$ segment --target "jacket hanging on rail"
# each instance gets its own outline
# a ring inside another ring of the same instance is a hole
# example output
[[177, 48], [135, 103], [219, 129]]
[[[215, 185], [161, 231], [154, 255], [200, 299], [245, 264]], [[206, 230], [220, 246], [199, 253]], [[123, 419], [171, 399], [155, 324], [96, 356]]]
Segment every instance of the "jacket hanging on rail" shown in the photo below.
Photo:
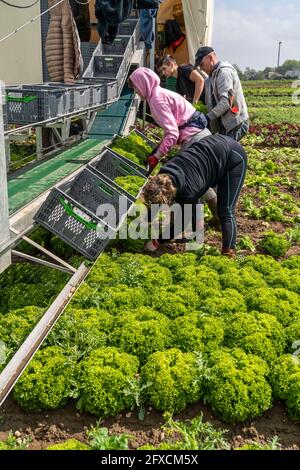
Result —
[[129, 17], [133, 8], [133, 0], [96, 0], [95, 7], [95, 15], [98, 20], [97, 26], [98, 32], [100, 36], [104, 43], [112, 43], [117, 35], [118, 29], [118, 25], [128, 17]]
[[[51, 81], [70, 83], [74, 83], [75, 79], [79, 76], [83, 68], [83, 64], [80, 47], [80, 40], [77, 28], [69, 2], [64, 1], [50, 11], [50, 22], [46, 42], [46, 57], [49, 75]], [[59, 0], [48, 0], [48, 6], [52, 8]]]

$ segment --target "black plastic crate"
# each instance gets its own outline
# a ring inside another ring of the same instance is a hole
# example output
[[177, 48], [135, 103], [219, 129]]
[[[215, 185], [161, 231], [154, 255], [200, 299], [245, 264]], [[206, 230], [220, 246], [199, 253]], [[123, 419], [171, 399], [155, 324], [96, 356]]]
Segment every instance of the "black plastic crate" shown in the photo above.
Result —
[[102, 100], [102, 94], [104, 94], [104, 101], [101, 101], [101, 103], [108, 103], [117, 99], [118, 95], [118, 85], [116, 81], [112, 81], [111, 79], [107, 79], [88, 77], [82, 77], [78, 82], [86, 85], [92, 87], [96, 87], [102, 85], [104, 86], [104, 90], [102, 90], [100, 99]]
[[132, 36], [117, 36], [113, 43], [114, 44], [104, 44], [100, 42], [100, 53], [103, 55], [122, 55], [125, 57], [131, 57], [131, 56], [133, 52], [133, 41]]
[[106, 247], [110, 241], [112, 231], [105, 233], [106, 229], [102, 223], [87, 210], [70, 198], [58, 188], [54, 188], [49, 195], [35, 216], [34, 220], [52, 233], [56, 235], [68, 244], [74, 248], [90, 260], [95, 260]]
[[133, 37], [134, 44], [136, 45], [139, 43], [141, 35], [140, 23], [140, 19], [128, 18], [120, 24], [118, 31], [118, 35], [129, 35]]
[[89, 106], [97, 106], [108, 103], [107, 102], [107, 87], [105, 83], [97, 82], [95, 81], [93, 82], [82, 79], [75, 82], [77, 83], [75, 84], [87, 86], [90, 92], [89, 95]]
[[[113, 230], [117, 230], [122, 219], [126, 214], [133, 202], [128, 198], [124, 197], [118, 190], [99, 175], [87, 168], [86, 168], [73, 180], [67, 182], [59, 186], [59, 189], [87, 210], [101, 222], [109, 225]], [[105, 219], [99, 212], [100, 207], [105, 205], [111, 205], [115, 210], [116, 215], [115, 219]]]
[[83, 73], [88, 66], [92, 58], [94, 52], [97, 46], [97, 44], [95, 43], [85, 42], [81, 42], [80, 46], [81, 50], [82, 57], [83, 61]]
[[140, 131], [136, 129], [133, 129], [130, 133], [130, 135], [135, 134], [136, 134], [140, 137], [153, 149], [157, 148], [158, 142], [155, 142], [148, 137]]
[[130, 160], [106, 147], [105, 147], [102, 153], [93, 161], [88, 164], [88, 165], [92, 170], [96, 170], [107, 177], [112, 181], [121, 176], [135, 176], [146, 177], [146, 170]]
[[92, 68], [92, 76], [98, 78], [104, 78], [108, 79], [115, 80], [119, 83], [122, 79], [126, 68], [126, 63], [125, 65], [122, 56], [108, 56], [94, 55], [93, 59]]
[[66, 91], [66, 90], [60, 87], [35, 85], [18, 85], [6, 87], [7, 114], [8, 122], [11, 123], [34, 123], [50, 119], [57, 116], [60, 116], [68, 112], [69, 96]]

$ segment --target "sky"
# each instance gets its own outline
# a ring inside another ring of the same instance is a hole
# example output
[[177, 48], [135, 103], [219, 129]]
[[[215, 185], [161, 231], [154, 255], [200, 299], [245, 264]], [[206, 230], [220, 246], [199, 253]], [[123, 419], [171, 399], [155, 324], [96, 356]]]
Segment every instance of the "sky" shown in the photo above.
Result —
[[281, 64], [287, 59], [293, 59], [300, 60], [300, 0], [215, 0], [215, 10], [213, 28], [213, 37], [212, 44], [221, 59], [239, 65], [243, 70], [248, 66], [257, 70], [262, 70], [267, 66], [273, 67], [277, 65], [278, 43], [282, 40], [281, 57]]

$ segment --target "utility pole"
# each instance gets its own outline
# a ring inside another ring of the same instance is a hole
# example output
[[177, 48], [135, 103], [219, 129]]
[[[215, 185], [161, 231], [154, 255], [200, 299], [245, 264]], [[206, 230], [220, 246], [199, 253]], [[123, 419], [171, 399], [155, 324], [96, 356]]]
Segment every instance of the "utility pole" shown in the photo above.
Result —
[[278, 56], [277, 69], [279, 69], [280, 65], [280, 61], [281, 47], [282, 43], [283, 42], [279, 41], [278, 48]]
[[10, 239], [9, 222], [8, 200], [7, 181], [7, 166], [5, 146], [4, 127], [4, 112], [3, 114], [5, 99], [5, 88], [4, 84], [0, 80], [0, 273], [10, 265], [11, 261], [11, 255], [10, 251], [2, 255], [1, 252], [1, 247]]

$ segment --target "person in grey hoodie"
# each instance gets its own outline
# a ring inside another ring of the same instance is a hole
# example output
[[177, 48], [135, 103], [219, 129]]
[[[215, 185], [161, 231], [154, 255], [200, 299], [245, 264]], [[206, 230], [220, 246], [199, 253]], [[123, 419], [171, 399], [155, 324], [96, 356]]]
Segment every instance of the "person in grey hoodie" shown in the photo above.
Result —
[[208, 75], [208, 77], [205, 82], [205, 99], [208, 110], [207, 119], [209, 120], [210, 128], [213, 134], [219, 133], [230, 137], [239, 142], [249, 130], [249, 117], [241, 83], [237, 71], [230, 63], [219, 61], [213, 48], [209, 47], [200, 47], [196, 53], [195, 62], [195, 67], [198, 67]]

